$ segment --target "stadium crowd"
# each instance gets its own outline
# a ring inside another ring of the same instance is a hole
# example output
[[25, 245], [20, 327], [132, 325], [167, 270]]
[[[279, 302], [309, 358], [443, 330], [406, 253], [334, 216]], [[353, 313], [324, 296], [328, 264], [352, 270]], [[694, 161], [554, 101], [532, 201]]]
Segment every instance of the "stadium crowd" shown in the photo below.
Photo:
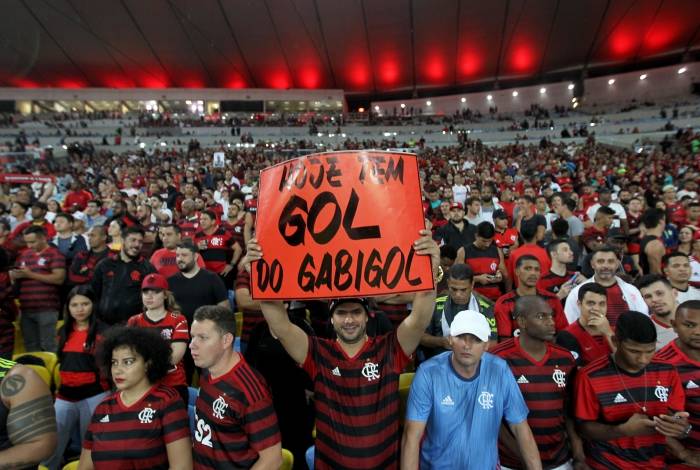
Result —
[[[257, 143], [248, 148], [203, 148], [192, 140], [187, 151], [117, 153], [73, 147], [67, 158], [15, 163], [7, 172], [27, 177], [0, 189], [0, 468], [56, 468], [79, 457], [79, 468], [279, 468], [288, 457], [296, 468], [506, 468], [521, 469], [689, 468], [700, 464], [700, 139], [692, 130], [679, 130], [673, 139], [643, 153], [597, 144], [593, 135], [580, 146], [542, 142], [492, 147], [464, 136], [456, 146], [433, 148], [417, 142], [345, 140], [336, 150], [409, 147], [418, 154], [426, 229], [415, 235], [415, 253], [431, 258], [436, 291], [329, 301], [258, 301], [251, 298], [249, 266], [265, 255], [255, 236], [259, 171], [306, 150], [328, 150], [306, 142]], [[536, 118], [549, 119], [540, 109], [532, 110]], [[225, 162], [212, 158], [223, 151]]]

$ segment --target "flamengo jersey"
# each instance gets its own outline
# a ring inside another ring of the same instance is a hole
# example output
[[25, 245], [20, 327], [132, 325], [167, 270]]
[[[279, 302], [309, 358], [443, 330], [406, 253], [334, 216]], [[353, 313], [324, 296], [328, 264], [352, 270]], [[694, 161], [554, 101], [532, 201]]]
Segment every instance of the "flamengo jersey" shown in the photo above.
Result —
[[[479, 249], [473, 243], [465, 248], [465, 263], [471, 267], [475, 276], [483, 274], [494, 275], [497, 273], [500, 261], [499, 251], [495, 244], [491, 243], [487, 249]], [[478, 285], [474, 283], [474, 290], [480, 294], [494, 301], [498, 299], [502, 293], [498, 284]]]
[[166, 449], [166, 444], [185, 438], [189, 438], [190, 433], [188, 415], [184, 404], [179, 394], [170, 387], [159, 384], [152, 387], [140, 400], [129, 406], [124, 405], [120, 397], [120, 392], [116, 392], [103, 400], [96, 408], [83, 441], [83, 447], [90, 451], [95, 470], [132, 469], [162, 469], [166, 470], [170, 467]]
[[564, 276], [560, 276], [551, 271], [546, 275], [540, 277], [537, 284], [537, 288], [544, 290], [556, 295], [559, 291], [562, 285], [572, 278], [575, 272], [567, 270]]
[[397, 469], [399, 460], [399, 404], [398, 383], [400, 372], [410, 359], [402, 350], [395, 331], [387, 334], [368, 339], [360, 351], [353, 357], [348, 357], [336, 341], [312, 337], [308, 339], [309, 347], [303, 367], [314, 383], [316, 406], [316, 433], [315, 466], [316, 470], [371, 469]]
[[[633, 375], [616, 369], [612, 355], [602, 357], [580, 370], [577, 374], [575, 392], [575, 417], [582, 421], [594, 421], [610, 425], [623, 423], [635, 413], [643, 413], [642, 406], [646, 407], [646, 415], [650, 418], [663, 414], [667, 415], [684, 409], [685, 399], [680, 378], [675, 368], [670, 364], [654, 360], [641, 372]], [[658, 432], [646, 435], [633, 437], [625, 437], [600, 441], [585, 441], [586, 462], [591, 468], [600, 470], [612, 468], [627, 470], [639, 470], [641, 462], [644, 469], [665, 469], [664, 457], [666, 446], [665, 437]]]
[[[494, 316], [495, 316], [499, 340], [501, 340], [519, 335], [519, 329], [513, 317], [514, 306], [519, 296], [516, 289], [505, 294], [498, 299], [494, 306]], [[543, 298], [548, 304], [552, 308], [556, 330], [559, 331], [565, 329], [568, 325], [561, 302], [555, 295], [537, 288], [537, 295]]]
[[[536, 361], [522, 349], [518, 338], [512, 338], [496, 346], [489, 352], [504, 359], [510, 367], [529, 410], [528, 422], [536, 441], [543, 467], [548, 468], [555, 467], [563, 464], [571, 458], [571, 451], [568, 444], [568, 436], [565, 426], [566, 405], [569, 400], [568, 396], [573, 387], [572, 374], [576, 367], [575, 361], [570, 352], [558, 346], [548, 343], [546, 353], [540, 361]], [[506, 446], [499, 442], [499, 451], [501, 463], [506, 467], [521, 468], [523, 463]]]
[[[687, 448], [695, 452], [700, 451], [700, 363], [691, 359], [677, 346], [676, 341], [673, 341], [656, 353], [654, 359], [671, 363], [675, 366], [679, 374], [685, 395], [685, 405], [684, 410], [689, 413], [689, 421], [693, 427], [688, 437], [681, 442]], [[678, 463], [671, 463], [673, 460], [669, 460], [668, 469], [686, 469], [697, 468]]]
[[200, 392], [196, 402], [195, 423], [193, 453], [195, 469], [240, 469], [252, 467], [258, 459], [259, 452], [281, 442], [277, 420], [270, 393], [264, 380], [260, 374], [248, 365], [243, 356], [239, 355], [240, 361], [227, 373], [215, 379], [208, 376], [202, 378]]
[[206, 241], [207, 248], [199, 251], [207, 269], [218, 274], [226, 267], [227, 262], [231, 255], [232, 247], [235, 242], [231, 231], [226, 230], [220, 225], [210, 236], [203, 231], [198, 231], [195, 235], [195, 243], [199, 244], [202, 239]]
[[[127, 322], [127, 326], [146, 328], [154, 328], [158, 330], [163, 338], [169, 342], [183, 342], [187, 344], [190, 339], [187, 320], [183, 315], [177, 312], [166, 312], [165, 317], [158, 321], [153, 321], [143, 313], [132, 316]], [[186, 377], [182, 360], [178, 364], [171, 368], [166, 376], [162, 379], [161, 383], [171, 386], [187, 385]]]

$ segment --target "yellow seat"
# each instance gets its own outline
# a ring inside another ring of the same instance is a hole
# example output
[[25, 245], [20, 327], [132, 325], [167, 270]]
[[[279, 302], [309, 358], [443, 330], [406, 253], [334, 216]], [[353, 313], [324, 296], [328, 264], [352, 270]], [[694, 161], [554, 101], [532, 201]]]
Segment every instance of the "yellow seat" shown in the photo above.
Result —
[[14, 345], [13, 356], [25, 352], [25, 348], [24, 344], [23, 337], [19, 321], [13, 322], [14, 328]]
[[63, 325], [65, 320], [59, 319], [56, 324], [56, 331], [58, 332]]
[[415, 373], [411, 372], [409, 373], [401, 373], [399, 380], [399, 395], [400, 399], [399, 406], [399, 415], [400, 423], [403, 424], [405, 417], [408, 397], [410, 389], [411, 384], [415, 376]]
[[39, 465], [37, 470], [49, 470], [48, 467], [41, 465]]
[[39, 365], [33, 365], [29, 364], [24, 367], [28, 367], [35, 371], [39, 376], [47, 385], [49, 388], [51, 385], [51, 375], [48, 370], [44, 367]]
[[27, 352], [15, 355], [12, 359], [16, 361], [19, 357], [28, 356], [33, 356], [38, 358], [42, 360], [45, 367], [49, 372], [52, 375], [58, 361], [57, 355], [55, 353], [46, 351], [33, 351], [31, 352]]
[[57, 363], [56, 366], [53, 371], [53, 378], [54, 390], [58, 390], [59, 387], [61, 382], [60, 371], [60, 363]]
[[234, 313], [236, 322], [236, 337], [240, 338], [241, 337], [243, 321], [243, 313], [239, 311]]
[[294, 462], [294, 455], [288, 450], [283, 448], [282, 451], [282, 464], [280, 468], [280, 470], [292, 470]]
[[63, 467], [63, 470], [77, 470], [79, 465], [79, 460], [75, 460], [75, 461], [70, 462]]

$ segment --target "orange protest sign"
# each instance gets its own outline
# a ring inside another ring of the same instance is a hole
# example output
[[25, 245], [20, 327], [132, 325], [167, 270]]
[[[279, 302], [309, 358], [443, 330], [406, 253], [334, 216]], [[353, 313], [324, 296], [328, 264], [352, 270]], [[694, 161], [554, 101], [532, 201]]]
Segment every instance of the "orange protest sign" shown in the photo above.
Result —
[[415, 254], [412, 246], [424, 224], [416, 156], [411, 154], [371, 151], [344, 151], [315, 154], [291, 160], [261, 171], [256, 222], [256, 237], [263, 251], [263, 259], [253, 263], [251, 274], [251, 293], [255, 300], [354, 297], [434, 289], [429, 257]]

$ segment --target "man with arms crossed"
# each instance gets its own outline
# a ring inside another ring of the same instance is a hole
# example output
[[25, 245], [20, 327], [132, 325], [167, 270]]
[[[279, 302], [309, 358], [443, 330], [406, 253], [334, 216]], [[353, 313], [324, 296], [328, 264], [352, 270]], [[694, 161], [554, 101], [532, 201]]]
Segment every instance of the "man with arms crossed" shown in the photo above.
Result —
[[[431, 319], [436, 296], [435, 290], [416, 293], [411, 314], [403, 320], [395, 331], [372, 338], [367, 337], [368, 308], [366, 299], [348, 298], [333, 301], [330, 306], [331, 321], [338, 340], [328, 340], [309, 336], [290, 321], [283, 302], [261, 301], [262, 311], [273, 335], [279, 339], [287, 352], [310, 376], [314, 384], [317, 432], [315, 454], [315, 466], [316, 470], [345, 468], [362, 469], [398, 469], [399, 445], [399, 405], [398, 382], [401, 371], [409, 361]], [[421, 230], [419, 239], [412, 246], [418, 256], [430, 256], [434, 276], [439, 270], [439, 249], [432, 239], [430, 230]], [[263, 258], [262, 249], [255, 239], [251, 239], [244, 262], [248, 270], [250, 262]]]

